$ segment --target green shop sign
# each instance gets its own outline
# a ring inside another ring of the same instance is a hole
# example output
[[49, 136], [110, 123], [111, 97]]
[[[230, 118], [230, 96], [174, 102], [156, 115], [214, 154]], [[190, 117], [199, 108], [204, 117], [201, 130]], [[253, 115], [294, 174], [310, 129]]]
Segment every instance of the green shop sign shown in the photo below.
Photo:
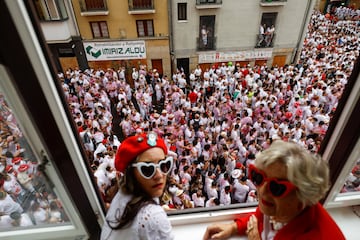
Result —
[[88, 61], [94, 61], [115, 60], [139, 59], [146, 59], [146, 49], [144, 41], [117, 41], [115, 42], [88, 42], [84, 43], [84, 47], [86, 55]]

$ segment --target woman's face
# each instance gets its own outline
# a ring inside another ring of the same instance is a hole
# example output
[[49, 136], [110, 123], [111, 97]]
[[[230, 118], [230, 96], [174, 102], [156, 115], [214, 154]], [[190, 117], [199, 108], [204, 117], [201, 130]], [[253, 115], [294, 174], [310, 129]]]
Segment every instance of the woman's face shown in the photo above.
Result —
[[[299, 214], [303, 209], [303, 204], [298, 198], [295, 191], [290, 192], [289, 194], [283, 197], [279, 197], [277, 198], [272, 195], [267, 185], [270, 183], [266, 182], [258, 188], [259, 207], [262, 212], [266, 215], [275, 217], [275, 220], [282, 222], [287, 222]], [[281, 163], [278, 162], [271, 164], [264, 169], [262, 169], [265, 173], [268, 178], [276, 178], [279, 180], [287, 180], [287, 169], [285, 165]]]
[[[154, 197], [160, 197], [163, 193], [166, 183], [166, 175], [161, 172], [160, 169], [156, 168], [156, 172], [154, 176], [150, 179], [145, 179], [139, 172], [137, 168], [134, 168], [134, 174], [136, 179], [142, 187], [143, 189], [149, 196]], [[158, 164], [159, 161], [164, 159], [165, 157], [164, 151], [161, 148], [155, 147], [147, 150], [141, 154], [140, 154], [137, 162], [142, 162], [153, 163]]]

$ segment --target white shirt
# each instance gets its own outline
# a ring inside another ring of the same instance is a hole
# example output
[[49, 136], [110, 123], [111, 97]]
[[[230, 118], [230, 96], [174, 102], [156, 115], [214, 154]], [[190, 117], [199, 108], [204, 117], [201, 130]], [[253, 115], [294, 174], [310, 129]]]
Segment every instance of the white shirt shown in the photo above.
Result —
[[224, 188], [223, 190], [222, 188], [220, 195], [220, 203], [224, 205], [230, 205], [231, 203], [231, 198], [230, 193], [226, 193]]
[[108, 222], [113, 223], [115, 226], [117, 221], [114, 216], [121, 217], [125, 207], [127, 203], [131, 200], [132, 196], [122, 193], [120, 190], [115, 196], [113, 200], [106, 216], [106, 220], [103, 226], [101, 234], [101, 240], [134, 239], [146, 239], [153, 240], [174, 239], [172, 232], [172, 228], [170, 223], [164, 210], [160, 205], [154, 204], [150, 204], [141, 208], [132, 222], [124, 227], [120, 229], [112, 230], [108, 224]]
[[20, 204], [16, 202], [11, 198], [9, 194], [6, 194], [5, 198], [1, 200], [0, 201], [0, 212], [4, 215], [9, 215], [13, 212], [17, 212], [22, 213], [23, 211], [23, 209]]
[[245, 185], [240, 183], [238, 179], [236, 179], [235, 178], [233, 187], [234, 189], [234, 196], [233, 196], [236, 201], [242, 203], [246, 201], [246, 197], [250, 189], [249, 186]]

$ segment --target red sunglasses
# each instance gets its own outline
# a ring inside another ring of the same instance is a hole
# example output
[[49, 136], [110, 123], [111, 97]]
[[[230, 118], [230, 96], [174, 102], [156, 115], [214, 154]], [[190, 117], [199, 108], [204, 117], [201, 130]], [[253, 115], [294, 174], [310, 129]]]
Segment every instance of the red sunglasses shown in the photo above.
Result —
[[252, 164], [250, 165], [249, 166], [249, 176], [250, 180], [254, 183], [254, 185], [258, 187], [262, 186], [265, 182], [268, 182], [267, 187], [272, 196], [278, 198], [284, 197], [291, 192], [296, 189], [297, 189], [297, 187], [289, 181], [285, 180], [279, 180], [276, 178], [268, 178], [264, 172], [258, 169]]

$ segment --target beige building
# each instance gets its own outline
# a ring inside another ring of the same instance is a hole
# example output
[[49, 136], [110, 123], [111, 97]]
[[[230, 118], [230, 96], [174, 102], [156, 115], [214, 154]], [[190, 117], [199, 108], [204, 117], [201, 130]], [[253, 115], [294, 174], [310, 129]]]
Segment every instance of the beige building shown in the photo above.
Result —
[[55, 66], [58, 71], [64, 71], [68, 68], [73, 68], [77, 67], [84, 69], [88, 67], [87, 61], [83, 53], [83, 44], [77, 24], [72, 5], [71, 0], [52, 1], [40, 0], [36, 0], [34, 4], [37, 15], [39, 19], [44, 38], [50, 49], [54, 62]]
[[146, 64], [148, 69], [157, 69], [160, 74], [170, 74], [169, 35], [167, 0], [104, 0], [72, 0], [73, 6], [84, 47], [86, 57], [88, 61], [89, 67], [94, 68], [100, 67], [105, 68], [112, 67], [117, 69], [123, 65], [129, 72], [134, 67], [138, 68], [142, 64]]
[[[175, 0], [171, 2], [172, 14], [172, 40], [171, 44], [174, 61], [174, 65], [181, 67], [187, 72], [195, 68], [198, 63], [204, 68], [214, 65], [228, 62], [255, 65], [267, 64], [269, 66], [275, 65], [282, 66], [292, 62], [297, 58], [299, 49], [301, 49], [309, 18], [316, 2], [315, 0], [254, 0], [250, 1], [244, 0], [197, 0], [191, 1]], [[259, 33], [271, 32], [271, 34], [263, 35]], [[261, 24], [264, 28], [260, 31]]]

